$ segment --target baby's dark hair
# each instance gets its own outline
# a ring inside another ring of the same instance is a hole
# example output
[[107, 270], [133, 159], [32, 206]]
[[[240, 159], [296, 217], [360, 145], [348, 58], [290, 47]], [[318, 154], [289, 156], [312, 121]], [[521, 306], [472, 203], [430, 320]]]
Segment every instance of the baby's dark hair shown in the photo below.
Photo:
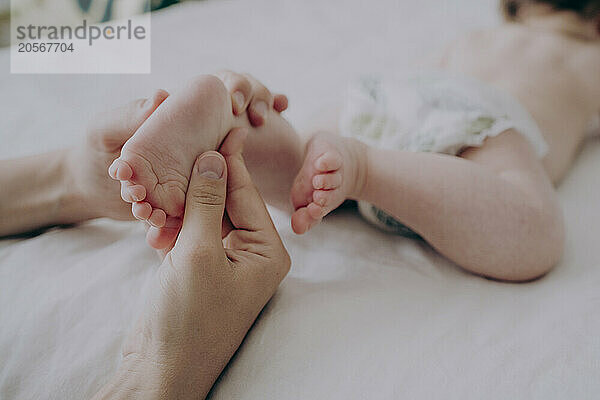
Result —
[[600, 16], [600, 0], [501, 0], [501, 4], [504, 15], [508, 20], [514, 20], [518, 19], [519, 10], [524, 6], [531, 4], [545, 4], [557, 11], [571, 11], [576, 13], [584, 19], [591, 19]]

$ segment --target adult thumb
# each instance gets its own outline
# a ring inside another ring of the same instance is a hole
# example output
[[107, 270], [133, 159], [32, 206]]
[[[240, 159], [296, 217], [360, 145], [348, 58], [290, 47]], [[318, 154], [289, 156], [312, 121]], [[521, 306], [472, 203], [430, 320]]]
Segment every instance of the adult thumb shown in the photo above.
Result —
[[222, 248], [221, 229], [225, 206], [226, 196], [227, 169], [225, 160], [222, 155], [215, 151], [211, 151], [202, 154], [197, 158], [191, 173], [186, 199], [182, 230], [179, 237], [180, 240], [196, 249], [211, 247]]

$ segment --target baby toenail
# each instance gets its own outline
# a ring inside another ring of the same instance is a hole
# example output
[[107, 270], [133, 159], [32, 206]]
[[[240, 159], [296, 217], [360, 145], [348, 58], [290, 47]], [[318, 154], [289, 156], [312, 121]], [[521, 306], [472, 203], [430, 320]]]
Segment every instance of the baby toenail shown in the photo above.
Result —
[[114, 177], [116, 177], [117, 168], [118, 164], [116, 158], [111, 164], [109, 167], [109, 174]]

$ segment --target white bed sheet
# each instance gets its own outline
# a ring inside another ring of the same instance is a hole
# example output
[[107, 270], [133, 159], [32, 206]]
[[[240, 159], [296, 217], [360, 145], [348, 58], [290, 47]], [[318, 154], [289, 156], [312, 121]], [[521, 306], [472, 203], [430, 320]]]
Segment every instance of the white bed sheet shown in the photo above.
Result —
[[[590, 142], [559, 192], [567, 219], [568, 243], [564, 261], [545, 279], [525, 285], [501, 284], [469, 275], [417, 242], [380, 233], [347, 211], [333, 216], [307, 236], [292, 235], [286, 215], [272, 213], [293, 259], [293, 269], [211, 394], [213, 399], [355, 399], [378, 398], [594, 399], [600, 391], [600, 142]], [[389, 72], [409, 67], [464, 30], [496, 23], [495, 0], [362, 1], [358, 0], [249, 0], [188, 3], [153, 16], [153, 73], [149, 76], [10, 76], [8, 52], [0, 51], [0, 157], [11, 157], [65, 146], [81, 139], [84, 122], [97, 111], [148, 94], [154, 87], [171, 87], [187, 78], [222, 67], [252, 72], [271, 87], [290, 95], [289, 119], [301, 129], [311, 115], [340, 96], [345, 81], [363, 71]], [[118, 363], [120, 345], [140, 302], [140, 293], [158, 264], [154, 254], [145, 246], [140, 225], [101, 220], [64, 230], [55, 230], [32, 239], [0, 241], [0, 399], [87, 399], [106, 381]]]

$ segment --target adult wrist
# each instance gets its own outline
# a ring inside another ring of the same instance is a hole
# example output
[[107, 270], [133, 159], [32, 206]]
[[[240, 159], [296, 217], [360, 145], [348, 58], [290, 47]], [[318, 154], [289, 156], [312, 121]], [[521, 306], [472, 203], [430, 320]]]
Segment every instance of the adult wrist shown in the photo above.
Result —
[[77, 180], [77, 174], [81, 172], [80, 170], [83, 160], [78, 160], [78, 148], [71, 148], [61, 151], [59, 167], [60, 169], [60, 193], [57, 205], [56, 224], [69, 224], [81, 222], [99, 217], [96, 213], [95, 209], [81, 187], [81, 183]]

